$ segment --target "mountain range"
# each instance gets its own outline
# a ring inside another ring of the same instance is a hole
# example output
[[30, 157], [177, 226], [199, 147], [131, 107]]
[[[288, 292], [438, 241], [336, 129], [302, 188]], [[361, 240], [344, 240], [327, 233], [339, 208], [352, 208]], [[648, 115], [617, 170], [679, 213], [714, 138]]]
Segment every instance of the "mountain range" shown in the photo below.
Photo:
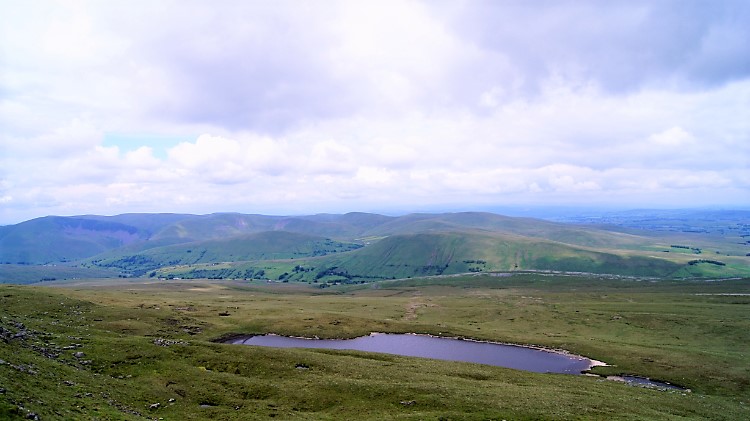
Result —
[[720, 234], [658, 232], [611, 226], [582, 225], [478, 212], [397, 215], [393, 216], [366, 213], [322, 214], [302, 216], [279, 216], [225, 213], [202, 215], [174, 214], [125, 214], [113, 216], [88, 215], [67, 217], [53, 216], [39, 218], [0, 228], [0, 281], [21, 283], [73, 277], [132, 276], [170, 277], [247, 278], [318, 283], [322, 285], [455, 273], [525, 270], [550, 270], [661, 277], [742, 276], [750, 274], [750, 260], [747, 255], [749, 226], [740, 221]]

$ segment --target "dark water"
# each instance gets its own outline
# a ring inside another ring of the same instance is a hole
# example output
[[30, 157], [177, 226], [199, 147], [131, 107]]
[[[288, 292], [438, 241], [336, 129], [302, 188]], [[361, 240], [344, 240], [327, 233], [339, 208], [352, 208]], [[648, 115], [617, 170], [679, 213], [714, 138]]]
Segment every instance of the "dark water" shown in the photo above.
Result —
[[542, 373], [578, 374], [590, 368], [592, 361], [587, 358], [518, 346], [411, 334], [373, 334], [369, 336], [343, 340], [337, 339], [331, 340], [295, 338], [273, 335], [266, 335], [235, 339], [228, 343], [236, 344], [289, 348], [318, 348], [365, 351], [455, 361], [472, 362]]

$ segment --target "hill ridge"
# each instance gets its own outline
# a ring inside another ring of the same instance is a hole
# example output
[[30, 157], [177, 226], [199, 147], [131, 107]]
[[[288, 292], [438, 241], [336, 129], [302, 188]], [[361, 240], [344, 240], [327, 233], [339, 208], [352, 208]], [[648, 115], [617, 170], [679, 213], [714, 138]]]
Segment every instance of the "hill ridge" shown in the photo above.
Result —
[[[680, 241], [630, 230], [626, 233], [597, 227], [472, 211], [441, 213], [413, 213], [395, 217], [361, 212], [289, 216], [235, 213], [231, 212], [198, 215], [164, 213], [112, 215], [47, 216], [0, 228], [0, 263], [22, 265], [62, 264], [117, 269], [125, 276], [169, 275], [199, 268], [201, 274], [239, 277], [249, 269], [275, 280], [285, 274], [289, 279], [295, 267], [307, 265], [316, 269], [315, 277], [309, 272], [296, 272], [296, 280], [364, 280], [479, 271], [539, 269], [672, 277], [727, 276], [750, 273], [750, 262], [738, 246], [716, 258], [697, 258], [692, 254], [719, 243], [694, 244], [678, 249], [669, 248]], [[202, 267], [218, 263], [224, 264], [221, 268]], [[315, 266], [304, 259], [315, 258]]]

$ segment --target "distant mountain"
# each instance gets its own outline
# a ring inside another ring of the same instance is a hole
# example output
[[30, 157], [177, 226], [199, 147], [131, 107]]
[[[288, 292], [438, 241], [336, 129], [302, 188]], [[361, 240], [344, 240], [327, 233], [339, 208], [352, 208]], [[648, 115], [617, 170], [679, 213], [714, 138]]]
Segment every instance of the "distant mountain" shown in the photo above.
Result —
[[148, 237], [161, 230], [166, 226], [177, 223], [177, 222], [195, 217], [195, 215], [185, 214], [161, 213], [130, 213], [111, 216], [85, 215], [77, 218], [91, 219], [96, 220], [114, 222], [132, 226], [136, 228]]
[[585, 246], [624, 246], [641, 243], [643, 239], [630, 235], [574, 226], [527, 218], [514, 218], [486, 213], [467, 213], [446, 214], [414, 214], [397, 217], [363, 213], [350, 213], [341, 215], [281, 216], [251, 215], [227, 213], [204, 215], [164, 214], [127, 214], [112, 216], [45, 217], [2, 228], [0, 232], [0, 262], [20, 264], [43, 264], [75, 261], [106, 253], [135, 253], [163, 246], [229, 238], [240, 235], [270, 231], [284, 231], [348, 241], [369, 237], [380, 238], [392, 235], [428, 232], [444, 232], [468, 230], [509, 233], [558, 241]]
[[38, 264], [67, 262], [98, 254], [119, 247], [144, 240], [146, 236], [141, 230], [134, 226], [117, 222], [83, 217], [61, 217], [51, 216], [36, 219], [3, 228], [0, 232], [0, 263]]
[[460, 213], [436, 214], [413, 214], [393, 219], [367, 231], [367, 235], [387, 235], [411, 233], [463, 231], [468, 229], [489, 232], [497, 232], [551, 240], [571, 244], [590, 247], [630, 247], [645, 243], [645, 239], [634, 235], [612, 232], [590, 227], [585, 227], [546, 221], [537, 219], [518, 217], [509, 217], [489, 213], [475, 212], [464, 212]]
[[[61, 264], [86, 268], [106, 268], [102, 275], [138, 276], [148, 273], [155, 276], [263, 277], [314, 282], [370, 280], [470, 272], [518, 270], [559, 270], [646, 276], [690, 277], [697, 276], [738, 276], [750, 274], [750, 242], [746, 218], [735, 222], [724, 213], [725, 221], [713, 223], [711, 233], [682, 233], [646, 231], [628, 228], [564, 223], [479, 212], [412, 214], [396, 217], [365, 213], [278, 216], [226, 213], [203, 215], [173, 214], [127, 214], [112, 216], [89, 215], [69, 217], [50, 216], [0, 228], [0, 263], [23, 266]], [[54, 265], [25, 271], [30, 279], [55, 271]], [[9, 273], [11, 266], [0, 265], [0, 278]], [[707, 218], [697, 218], [692, 224], [707, 224]]]
[[366, 231], [383, 223], [389, 221], [394, 218], [375, 214], [353, 213], [338, 215], [325, 214], [306, 216], [280, 216], [252, 215], [228, 213], [220, 213], [208, 215], [194, 216], [165, 226], [149, 240], [161, 244], [190, 242], [231, 237], [236, 235], [269, 231], [285, 231], [334, 238], [344, 240], [351, 240], [361, 235]]
[[127, 214], [112, 216], [91, 215], [68, 217], [51, 216], [32, 220], [9, 226], [0, 227], [0, 263], [27, 264], [43, 264], [75, 261], [115, 250], [126, 252], [138, 252], [162, 246], [228, 238], [241, 235], [269, 231], [285, 231], [348, 241], [362, 235], [366, 231], [393, 219], [386, 216], [362, 213], [352, 213], [341, 215], [281, 216], [253, 215], [226, 213], [204, 215], [168, 214]]

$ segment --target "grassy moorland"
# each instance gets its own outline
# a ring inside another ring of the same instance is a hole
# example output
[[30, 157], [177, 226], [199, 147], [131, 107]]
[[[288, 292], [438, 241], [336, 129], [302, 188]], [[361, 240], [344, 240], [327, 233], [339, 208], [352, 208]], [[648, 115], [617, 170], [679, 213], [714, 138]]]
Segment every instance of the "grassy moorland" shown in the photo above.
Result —
[[[32, 412], [44, 419], [327, 419], [750, 419], [750, 357], [746, 348], [750, 340], [750, 278], [717, 282], [639, 280], [520, 273], [516, 274], [425, 278], [321, 289], [302, 284], [190, 281], [70, 282], [61, 287], [0, 286], [0, 418], [22, 419]], [[264, 333], [327, 337], [351, 337], [374, 332], [418, 332], [538, 345], [564, 349], [613, 364], [595, 369], [598, 374], [637, 374], [690, 387], [691, 392], [651, 390], [593, 377], [537, 374], [496, 367], [348, 351], [261, 348], [214, 343], [215, 339], [231, 334]]]

